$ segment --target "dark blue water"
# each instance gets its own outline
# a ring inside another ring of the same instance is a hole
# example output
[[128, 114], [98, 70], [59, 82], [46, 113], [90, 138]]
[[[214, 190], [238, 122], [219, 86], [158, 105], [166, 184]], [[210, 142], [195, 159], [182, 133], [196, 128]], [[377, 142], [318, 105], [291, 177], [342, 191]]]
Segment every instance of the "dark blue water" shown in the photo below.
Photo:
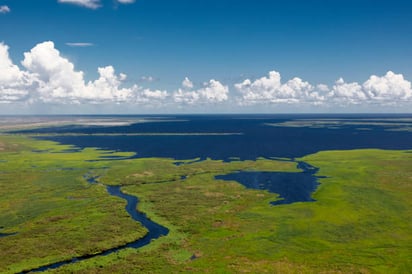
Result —
[[154, 239], [156, 239], [162, 236], [166, 236], [169, 232], [167, 228], [160, 225], [156, 223], [151, 220], [143, 213], [136, 210], [138, 202], [138, 198], [135, 196], [129, 195], [122, 192], [119, 186], [107, 186], [107, 190], [111, 195], [119, 197], [124, 199], [127, 201], [126, 210], [132, 218], [134, 220], [138, 222], [144, 226], [149, 232], [142, 238], [134, 242], [125, 245], [125, 247], [139, 248], [148, 244]]
[[16, 235], [18, 233], [0, 233], [0, 238], [5, 237]]
[[298, 162], [298, 168], [303, 171], [299, 173], [279, 172], [259, 172], [243, 171], [222, 175], [215, 176], [215, 179], [231, 181], [236, 181], [248, 188], [262, 190], [266, 190], [270, 192], [279, 194], [280, 198], [281, 199], [271, 202], [272, 205], [289, 204], [297, 202], [309, 202], [315, 200], [310, 196], [316, 189], [319, 184], [317, 180], [319, 177], [315, 175], [319, 169], [302, 162]]
[[176, 117], [168, 116], [162, 117], [162, 122], [152, 122], [133, 124], [129, 126], [98, 127], [84, 126], [70, 126], [39, 129], [23, 132], [61, 134], [70, 133], [95, 134], [114, 133], [118, 134], [141, 133], [157, 133], [161, 134], [170, 133], [198, 133], [237, 133], [233, 135], [193, 135], [129, 136], [125, 135], [117, 136], [55, 136], [41, 137], [41, 139], [53, 140], [65, 144], [71, 144], [80, 147], [97, 147], [105, 149], [136, 152], [136, 157], [165, 157], [179, 160], [199, 158], [204, 159], [208, 157], [213, 159], [228, 160], [232, 158], [247, 159], [253, 160], [259, 157], [280, 157], [293, 158], [300, 157], [320, 151], [329, 150], [340, 150], [369, 148], [392, 149], [412, 149], [412, 131], [388, 131], [386, 127], [375, 125], [341, 125], [335, 129], [325, 128], [295, 127], [274, 127], [266, 124], [305, 119], [322, 119], [329, 118], [362, 119], [374, 122], [399, 119], [395, 123], [407, 123], [402, 118], [412, 118], [412, 115], [219, 115], [206, 115], [204, 116], [179, 116], [179, 121], [174, 121]]

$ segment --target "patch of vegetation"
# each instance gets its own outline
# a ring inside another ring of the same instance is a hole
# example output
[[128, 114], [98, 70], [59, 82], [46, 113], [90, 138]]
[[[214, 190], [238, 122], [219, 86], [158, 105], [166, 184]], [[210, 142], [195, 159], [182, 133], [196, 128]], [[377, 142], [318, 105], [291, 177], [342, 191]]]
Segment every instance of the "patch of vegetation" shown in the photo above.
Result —
[[[92, 185], [86, 182], [84, 175], [89, 172], [100, 174], [105, 172], [105, 162], [87, 162], [92, 159], [98, 159], [104, 152], [91, 149], [86, 149], [81, 152], [65, 152], [72, 147], [57, 145], [51, 142], [36, 141], [18, 137], [0, 136], [0, 142], [4, 149], [0, 153], [0, 223], [2, 228], [1, 233], [17, 233], [13, 235], [0, 238], [0, 273], [12, 273], [86, 254], [91, 254], [138, 239], [147, 233], [143, 227], [131, 220], [124, 210], [125, 202], [108, 195], [104, 185]], [[125, 153], [115, 154], [121, 156]]]
[[[314, 196], [316, 202], [274, 206], [268, 204], [277, 196], [263, 191], [246, 189], [238, 183], [214, 180], [214, 176], [222, 171], [210, 167], [210, 171], [193, 174], [183, 181], [175, 180], [160, 185], [154, 184], [130, 183], [126, 190], [139, 196], [142, 200], [141, 209], [154, 216], [156, 221], [170, 228], [169, 235], [140, 250], [126, 250], [118, 254], [116, 259], [102, 261], [98, 258], [61, 268], [56, 272], [76, 271], [93, 272], [97, 264], [101, 264], [102, 272], [155, 273], [173, 272], [214, 273], [237, 273], [242, 272], [265, 273], [408, 273], [411, 268], [411, 203], [410, 198], [412, 182], [412, 154], [399, 151], [366, 150], [323, 152], [300, 159], [320, 168], [320, 175], [328, 177], [320, 179], [321, 184]], [[203, 163], [196, 163], [200, 169]]]
[[295, 163], [263, 159], [255, 161], [236, 161], [228, 163], [210, 160], [199, 162], [188, 161], [178, 166], [174, 164], [174, 160], [161, 158], [90, 161], [85, 160], [101, 159], [103, 151], [88, 149], [79, 152], [57, 153], [71, 148], [53, 143], [22, 138], [1, 136], [0, 142], [11, 149], [0, 151], [0, 185], [2, 192], [0, 199], [0, 221], [4, 228], [2, 232], [18, 232], [13, 236], [1, 238], [0, 272], [16, 272], [46, 263], [93, 252], [144, 235], [141, 227], [132, 221], [123, 210], [124, 201], [108, 196], [103, 185], [89, 185], [82, 176], [87, 173], [98, 176], [101, 183], [123, 185], [122, 190], [140, 198], [139, 208], [153, 220], [170, 229], [169, 234], [140, 249], [125, 249], [104, 257], [100, 256], [49, 271], [59, 273], [176, 273], [180, 272], [207, 273], [237, 273], [241, 272], [268, 273], [408, 273], [412, 268], [411, 255], [411, 227], [412, 153], [401, 151], [363, 150], [322, 152], [299, 159], [320, 168], [320, 185], [314, 196], [316, 202], [271, 206], [270, 202], [276, 199], [278, 195], [264, 191], [247, 189], [238, 183], [215, 180], [214, 176], [240, 170], [279, 171], [298, 172]]
[[[277, 170], [295, 170], [292, 163], [280, 162], [276, 164], [272, 161], [265, 160], [227, 163], [209, 160], [199, 163], [175, 165], [173, 159], [137, 159], [121, 160], [133, 155], [133, 153], [112, 152], [89, 148], [78, 150], [70, 146], [59, 145], [52, 142], [35, 140], [24, 137], [1, 135], [0, 140], [2, 149], [0, 153], [0, 186], [2, 193], [0, 200], [0, 222], [3, 233], [17, 233], [14, 235], [1, 238], [0, 263], [0, 272], [8, 272], [12, 273], [88, 254], [92, 254], [136, 240], [145, 235], [145, 229], [130, 218], [124, 210], [125, 202], [107, 194], [105, 185], [128, 185], [133, 186], [150, 185], [156, 188], [159, 184], [182, 183], [182, 175], [188, 178], [197, 174], [229, 172], [240, 169], [252, 169], [269, 168]], [[85, 176], [98, 177], [99, 184], [88, 184]], [[120, 161], [104, 158], [108, 156], [119, 157]], [[176, 261], [183, 256], [175, 255]], [[131, 191], [126, 187], [124, 191]], [[99, 256], [99, 260], [105, 260]]]
[[412, 131], [412, 120], [409, 118], [378, 119], [367, 119], [363, 118], [357, 119], [332, 119], [328, 118], [326, 119], [318, 119], [314, 120], [306, 119], [301, 119], [278, 123], [267, 123], [266, 126], [283, 127], [301, 127], [318, 128], [339, 129], [343, 127], [350, 126], [359, 126], [358, 130], [370, 130], [374, 127], [380, 127], [386, 130], [391, 131]]

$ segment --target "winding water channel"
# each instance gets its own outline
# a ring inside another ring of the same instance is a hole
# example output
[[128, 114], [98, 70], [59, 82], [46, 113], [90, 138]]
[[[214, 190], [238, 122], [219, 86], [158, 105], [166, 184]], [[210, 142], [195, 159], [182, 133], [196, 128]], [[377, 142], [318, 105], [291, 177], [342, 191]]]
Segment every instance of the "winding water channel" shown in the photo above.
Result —
[[[24, 271], [21, 273], [36, 272], [41, 272], [52, 269], [55, 269], [61, 266], [81, 261], [95, 257], [100, 256], [105, 256], [126, 248], [139, 248], [149, 244], [153, 240], [166, 235], [170, 232], [168, 229], [152, 221], [143, 213], [136, 210], [139, 201], [137, 197], [132, 195], [126, 194], [122, 192], [120, 186], [107, 186], [107, 190], [110, 195], [118, 197], [123, 199], [127, 201], [127, 205], [125, 206], [126, 212], [130, 215], [132, 219], [138, 222], [144, 226], [148, 231], [148, 232], [144, 237], [137, 240], [118, 247], [116, 247], [103, 251], [99, 253], [86, 255], [72, 258], [67, 260], [55, 263], [50, 264], [33, 269]], [[96, 183], [96, 177], [88, 177], [87, 180], [90, 183]]]
[[[309, 202], [315, 200], [310, 196], [316, 189], [318, 185], [318, 178], [322, 178], [316, 175], [319, 169], [304, 162], [291, 159], [286, 161], [296, 162], [298, 168], [302, 172], [275, 172], [243, 171], [222, 175], [215, 176], [215, 179], [228, 180], [234, 180], [249, 188], [254, 189], [267, 190], [270, 192], [279, 194], [280, 199], [270, 203], [273, 205], [288, 204], [296, 202]], [[74, 263], [99, 256], [105, 256], [126, 248], [139, 248], [149, 244], [152, 240], [168, 234], [170, 230], [152, 221], [143, 213], [136, 210], [139, 201], [137, 197], [121, 191], [121, 186], [110, 186], [106, 186], [108, 194], [127, 200], [125, 209], [132, 219], [143, 225], [149, 231], [144, 237], [121, 246], [112, 248], [99, 253], [76, 257], [60, 262], [50, 264], [22, 272], [22, 273], [35, 272], [41, 272], [51, 269], [55, 269], [64, 265]], [[98, 177], [94, 177], [87, 173], [84, 177], [90, 184], [97, 184]], [[181, 179], [185, 179], [184, 175]]]

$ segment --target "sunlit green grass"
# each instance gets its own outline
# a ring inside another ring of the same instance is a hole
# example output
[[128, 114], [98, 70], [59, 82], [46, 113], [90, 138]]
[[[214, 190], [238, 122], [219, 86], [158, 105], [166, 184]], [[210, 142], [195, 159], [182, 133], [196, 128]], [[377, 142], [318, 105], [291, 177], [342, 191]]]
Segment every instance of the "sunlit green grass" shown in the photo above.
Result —
[[[107, 272], [176, 272], [183, 271], [200, 273], [211, 272], [237, 273], [242, 272], [267, 273], [409, 273], [411, 266], [411, 204], [410, 200], [412, 177], [412, 154], [401, 151], [357, 150], [346, 151], [322, 152], [302, 159], [320, 168], [320, 175], [329, 177], [320, 179], [321, 184], [314, 196], [316, 202], [274, 206], [268, 205], [277, 195], [255, 190], [247, 190], [236, 182], [215, 181], [213, 176], [221, 172], [216, 170], [191, 176], [186, 181], [175, 181], [161, 184], [139, 184], [127, 187], [126, 191], [139, 195], [143, 202], [141, 208], [147, 212], [154, 212], [157, 221], [172, 229], [168, 237], [159, 240], [154, 247], [149, 246], [139, 251], [124, 251], [116, 261], [105, 262], [103, 269]], [[74, 269], [91, 271], [99, 258], [62, 268], [62, 272]]]
[[[81, 254], [92, 253], [139, 237], [145, 233], [139, 225], [131, 221], [123, 209], [124, 201], [108, 195], [103, 185], [89, 185], [82, 176], [87, 173], [99, 176], [100, 183], [123, 185], [122, 191], [138, 196], [141, 202], [138, 207], [155, 221], [170, 229], [169, 234], [140, 249], [126, 249], [104, 257], [96, 257], [50, 271], [61, 273], [175, 273], [180, 272], [207, 273], [409, 273], [412, 268], [411, 204], [412, 184], [412, 153], [403, 151], [365, 150], [319, 152], [300, 159], [320, 168], [319, 175], [325, 176], [313, 197], [317, 201], [285, 205], [271, 206], [270, 202], [276, 199], [277, 195], [263, 191], [246, 189], [240, 183], [214, 180], [215, 175], [241, 170], [283, 171], [298, 172], [294, 163], [269, 160], [223, 162], [210, 160], [177, 166], [173, 164], [174, 160], [155, 158], [89, 162], [107, 153], [89, 148], [80, 152], [53, 153], [71, 148], [53, 143], [14, 137], [0, 136], [4, 148], [0, 153], [0, 184], [1, 188], [0, 209], [1, 232], [17, 232], [18, 234], [0, 239], [0, 272], [15, 272]], [[33, 153], [33, 149], [45, 151]]]
[[100, 174], [105, 171], [104, 162], [88, 162], [88, 160], [98, 159], [102, 152], [90, 149], [75, 153], [61, 153], [70, 148], [65, 146], [59, 146], [54, 143], [35, 141], [23, 138], [0, 136], [0, 142], [3, 148], [0, 152], [0, 224], [2, 228], [1, 233], [17, 233], [12, 236], [0, 238], [0, 272], [18, 272], [23, 270], [85, 254], [91, 254], [138, 239], [145, 234], [145, 230], [138, 224], [132, 221], [123, 209], [125, 202], [107, 195], [104, 185], [89, 185], [83, 177], [86, 173], [93, 172]]

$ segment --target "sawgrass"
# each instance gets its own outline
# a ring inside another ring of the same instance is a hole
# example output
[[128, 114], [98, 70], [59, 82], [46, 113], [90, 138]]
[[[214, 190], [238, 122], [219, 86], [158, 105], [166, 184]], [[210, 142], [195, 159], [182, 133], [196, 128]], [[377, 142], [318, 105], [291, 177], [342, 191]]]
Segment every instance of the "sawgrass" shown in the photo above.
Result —
[[0, 272], [15, 272], [67, 258], [74, 255], [88, 254], [143, 236], [144, 230], [124, 213], [124, 201], [108, 196], [103, 185], [89, 185], [83, 177], [84, 173], [99, 177], [100, 183], [121, 185], [124, 192], [138, 196], [140, 200], [139, 208], [153, 220], [170, 229], [169, 234], [140, 249], [126, 249], [104, 257], [100, 256], [76, 263], [63, 266], [50, 272], [65, 273], [175, 273], [179, 272], [206, 273], [237, 273], [241, 272], [266, 273], [408, 273], [412, 268], [411, 259], [412, 241], [411, 232], [412, 153], [403, 151], [364, 150], [320, 152], [300, 159], [320, 168], [319, 175], [327, 177], [319, 179], [320, 185], [313, 196], [316, 201], [286, 205], [271, 206], [270, 202], [277, 198], [277, 194], [247, 189], [238, 183], [215, 180], [215, 175], [225, 174], [238, 170], [252, 170], [298, 172], [294, 163], [262, 159], [255, 161], [236, 161], [228, 163], [210, 160], [199, 162], [188, 161], [180, 166], [174, 165], [174, 160], [155, 158], [145, 159], [105, 160], [100, 157], [108, 152], [93, 149], [60, 153], [74, 148], [24, 138], [1, 136], [0, 141], [5, 149], [0, 152], [0, 183], [2, 194], [0, 198], [0, 220], [3, 227], [2, 233], [17, 232], [14, 236], [0, 238]]
[[[269, 202], [274, 200], [277, 195], [257, 190], [248, 190], [236, 182], [216, 181], [213, 177], [221, 171], [196, 174], [183, 181], [174, 181], [161, 184], [140, 184], [128, 186], [125, 190], [130, 193], [138, 194], [142, 201], [141, 209], [156, 216], [155, 220], [170, 228], [170, 235], [140, 250], [129, 250], [119, 253], [117, 260], [108, 262], [103, 266], [103, 272], [154, 273], [170, 272], [217, 273], [237, 273], [241, 272], [266, 273], [408, 273], [411, 268], [411, 203], [410, 199], [412, 178], [412, 154], [402, 151], [364, 150], [323, 152], [300, 159], [320, 168], [320, 175], [328, 177], [320, 179], [321, 184], [314, 195], [316, 202], [298, 203], [288, 205], [270, 206]], [[74, 270], [92, 272], [99, 258], [63, 267], [58, 272]]]
[[94, 185], [88, 184], [83, 176], [90, 172], [98, 174], [105, 171], [104, 162], [87, 162], [101, 156], [103, 152], [92, 149], [87, 149], [80, 152], [66, 152], [70, 147], [57, 145], [51, 142], [43, 142], [17, 137], [0, 136], [0, 142], [4, 149], [0, 153], [0, 224], [2, 233], [17, 233], [14, 235], [0, 238], [0, 272], [16, 272], [86, 254], [93, 254], [114, 246], [118, 246], [143, 236], [146, 232], [144, 228], [130, 219], [124, 209], [125, 202], [121, 200], [108, 195], [104, 186], [99, 184]]

